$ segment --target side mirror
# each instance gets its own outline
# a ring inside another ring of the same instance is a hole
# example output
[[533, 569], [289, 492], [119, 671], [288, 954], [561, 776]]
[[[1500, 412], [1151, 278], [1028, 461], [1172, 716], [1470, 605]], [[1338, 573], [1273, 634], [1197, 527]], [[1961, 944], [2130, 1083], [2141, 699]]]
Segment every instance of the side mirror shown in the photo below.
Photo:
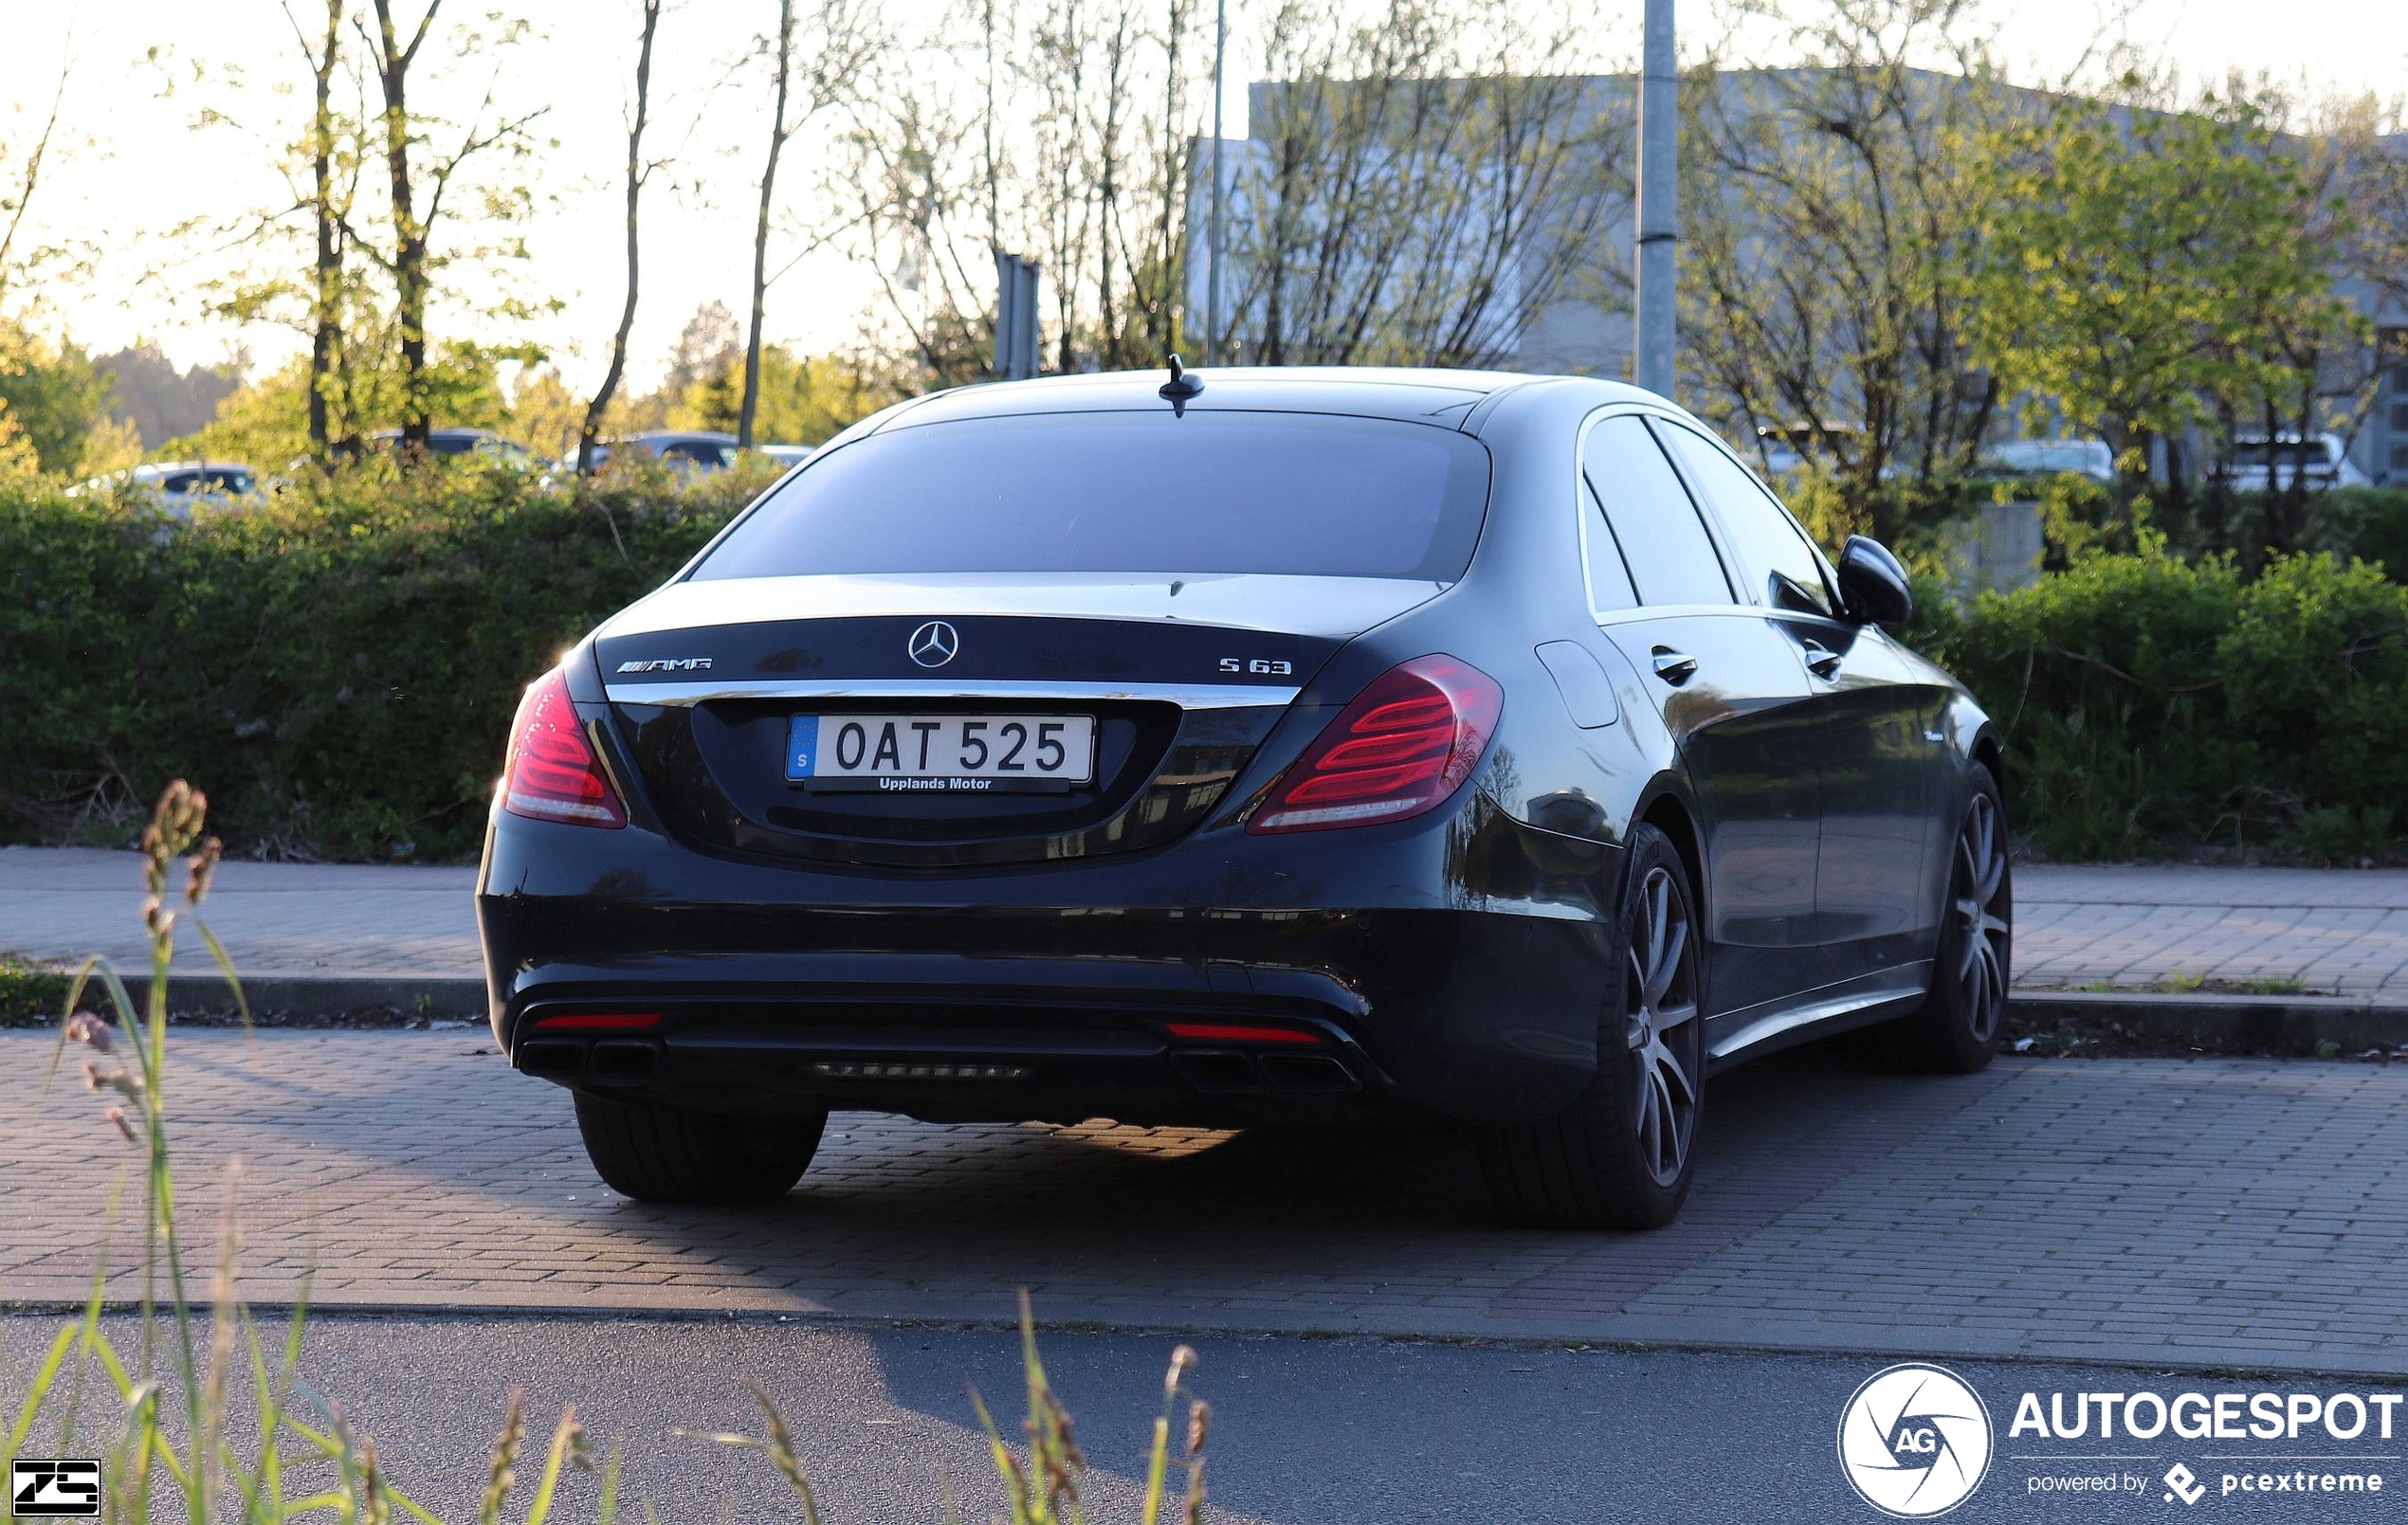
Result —
[[1894, 628], [1909, 624], [1914, 610], [1910, 582], [1905, 568], [1887, 547], [1866, 536], [1851, 536], [1845, 544], [1836, 568], [1845, 614], [1854, 622]]

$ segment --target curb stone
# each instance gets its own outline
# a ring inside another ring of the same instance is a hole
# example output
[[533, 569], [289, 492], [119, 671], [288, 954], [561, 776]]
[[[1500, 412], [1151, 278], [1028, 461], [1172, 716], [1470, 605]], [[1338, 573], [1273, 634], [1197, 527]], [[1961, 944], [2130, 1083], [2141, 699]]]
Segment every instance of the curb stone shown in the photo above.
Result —
[[2376, 1046], [2389, 1049], [2408, 1043], [2408, 1006], [2347, 996], [2174, 994], [2062, 990], [2015, 990], [2010, 997], [2010, 1013], [2026, 1021], [2118, 1024], [2132, 1036], [2177, 1042], [2191, 1040], [2240, 1045], [2260, 1051], [2309, 1054], [2324, 1043], [2334, 1043], [2345, 1054]]

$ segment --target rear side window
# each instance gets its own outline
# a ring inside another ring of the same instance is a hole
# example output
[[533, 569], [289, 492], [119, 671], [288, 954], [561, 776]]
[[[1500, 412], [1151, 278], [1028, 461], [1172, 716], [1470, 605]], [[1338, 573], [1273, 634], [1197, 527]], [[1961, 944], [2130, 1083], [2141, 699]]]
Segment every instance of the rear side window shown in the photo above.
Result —
[[1582, 466], [1590, 485], [1600, 499], [1641, 601], [1650, 606], [1728, 604], [1735, 602], [1718, 554], [1682, 483], [1639, 418], [1628, 416], [1605, 421], [1589, 433]]
[[1600, 613], [1635, 608], [1639, 601], [1628, 567], [1594, 488], [1586, 488], [1581, 494], [1583, 512], [1588, 517], [1587, 556], [1592, 609]]
[[1765, 601], [1773, 607], [1823, 615], [1833, 612], [1818, 555], [1783, 508], [1755, 479], [1727, 454], [1691, 429], [1676, 425], [1659, 424], [1659, 428], [1703, 492], [1741, 554], [1766, 576]]
[[692, 575], [706, 579], [827, 573], [1259, 573], [1456, 580], [1468, 567], [1485, 514], [1489, 475], [1487, 450], [1468, 435], [1427, 425], [1329, 415], [1189, 411], [1184, 418], [1160, 411], [1049, 414], [953, 422], [896, 429], [816, 455], [730, 532]]

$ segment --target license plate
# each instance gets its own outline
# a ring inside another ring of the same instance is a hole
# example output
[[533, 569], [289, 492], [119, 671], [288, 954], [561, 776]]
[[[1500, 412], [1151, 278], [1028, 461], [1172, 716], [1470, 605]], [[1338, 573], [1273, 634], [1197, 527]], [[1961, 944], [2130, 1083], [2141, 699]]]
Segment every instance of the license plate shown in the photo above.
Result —
[[903, 792], [1055, 792], [1093, 780], [1095, 719], [1086, 716], [994, 715], [826, 715], [793, 716], [786, 759], [787, 779], [819, 790]]

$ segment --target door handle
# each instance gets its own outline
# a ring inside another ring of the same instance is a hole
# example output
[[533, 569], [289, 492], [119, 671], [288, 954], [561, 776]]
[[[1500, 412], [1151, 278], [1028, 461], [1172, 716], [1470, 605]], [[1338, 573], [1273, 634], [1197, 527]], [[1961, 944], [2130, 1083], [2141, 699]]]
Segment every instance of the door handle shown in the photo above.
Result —
[[1828, 680], [1837, 671], [1842, 660], [1841, 654], [1810, 638], [1802, 640], [1805, 666], [1816, 677]]
[[1668, 647], [1659, 645], [1652, 648], [1652, 669], [1658, 678], [1669, 684], [1679, 687], [1695, 675], [1699, 664], [1694, 658]]

